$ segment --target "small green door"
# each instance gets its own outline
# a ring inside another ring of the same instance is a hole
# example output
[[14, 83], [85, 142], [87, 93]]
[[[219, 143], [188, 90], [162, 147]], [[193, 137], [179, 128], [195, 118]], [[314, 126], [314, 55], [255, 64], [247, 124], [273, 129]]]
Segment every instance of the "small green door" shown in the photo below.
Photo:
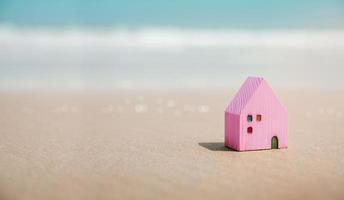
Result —
[[277, 136], [273, 136], [271, 140], [271, 149], [278, 149], [278, 140]]

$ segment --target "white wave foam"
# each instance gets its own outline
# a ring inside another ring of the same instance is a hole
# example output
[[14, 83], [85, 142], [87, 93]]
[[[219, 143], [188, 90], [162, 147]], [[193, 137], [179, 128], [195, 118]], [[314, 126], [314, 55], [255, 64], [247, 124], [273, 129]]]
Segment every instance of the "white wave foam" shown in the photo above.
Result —
[[344, 58], [344, 30], [320, 31], [293, 30], [267, 31], [229, 30], [192, 30], [151, 28], [136, 30], [125, 29], [99, 30], [62, 30], [24, 29], [0, 25], [0, 90], [13, 89], [69, 89], [73, 90], [95, 88], [141, 89], [227, 87], [240, 83], [248, 75], [257, 75], [264, 76], [275, 84], [283, 87], [296, 86], [335, 88], [343, 88], [344, 82], [342, 78]]
[[103, 48], [134, 48], [153, 49], [184, 48], [235, 47], [262, 47], [285, 48], [344, 48], [344, 30], [339, 30], [323, 31], [313, 30], [309, 31], [305, 30], [282, 30], [278, 31], [274, 30], [259, 31], [241, 30], [196, 30], [168, 29], [150, 28], [137, 30], [121, 29], [106, 30], [102, 31], [88, 30], [36, 30], [22, 29], [5, 26], [0, 26], [0, 43], [9, 47], [28, 46], [33, 45], [36, 47], [47, 47], [51, 46], [55, 47], [86, 48], [84, 47]]

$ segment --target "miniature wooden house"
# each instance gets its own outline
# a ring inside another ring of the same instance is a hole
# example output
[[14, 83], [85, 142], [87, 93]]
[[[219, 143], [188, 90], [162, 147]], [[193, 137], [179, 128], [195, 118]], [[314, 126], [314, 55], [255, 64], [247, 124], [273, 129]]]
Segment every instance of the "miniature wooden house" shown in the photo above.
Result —
[[225, 146], [238, 151], [242, 151], [268, 149], [287, 148], [288, 120], [287, 111], [279, 101], [272, 89], [263, 78], [249, 77], [242, 86], [231, 102], [225, 110]]

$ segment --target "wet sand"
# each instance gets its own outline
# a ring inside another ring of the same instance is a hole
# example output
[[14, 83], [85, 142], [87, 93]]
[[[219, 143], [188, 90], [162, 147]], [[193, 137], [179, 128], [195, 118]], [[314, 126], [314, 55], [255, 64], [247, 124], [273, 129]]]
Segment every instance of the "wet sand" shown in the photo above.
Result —
[[0, 93], [0, 200], [19, 199], [52, 199], [188, 199], [344, 199], [344, 92], [306, 91], [278, 91], [280, 98], [288, 109], [290, 125], [288, 149], [245, 152], [236, 152], [223, 147], [223, 110], [234, 93], [225, 91], [169, 92], [136, 92], [58, 94], [48, 93]]

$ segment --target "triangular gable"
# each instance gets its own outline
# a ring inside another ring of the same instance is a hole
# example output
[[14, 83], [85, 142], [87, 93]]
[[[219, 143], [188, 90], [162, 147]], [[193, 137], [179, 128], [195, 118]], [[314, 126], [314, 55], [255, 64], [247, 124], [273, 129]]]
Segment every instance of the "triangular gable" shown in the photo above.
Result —
[[265, 79], [258, 77], [249, 77], [244, 83], [231, 102], [226, 109], [226, 112], [240, 114], [241, 112], [245, 107], [254, 93], [263, 81]]

